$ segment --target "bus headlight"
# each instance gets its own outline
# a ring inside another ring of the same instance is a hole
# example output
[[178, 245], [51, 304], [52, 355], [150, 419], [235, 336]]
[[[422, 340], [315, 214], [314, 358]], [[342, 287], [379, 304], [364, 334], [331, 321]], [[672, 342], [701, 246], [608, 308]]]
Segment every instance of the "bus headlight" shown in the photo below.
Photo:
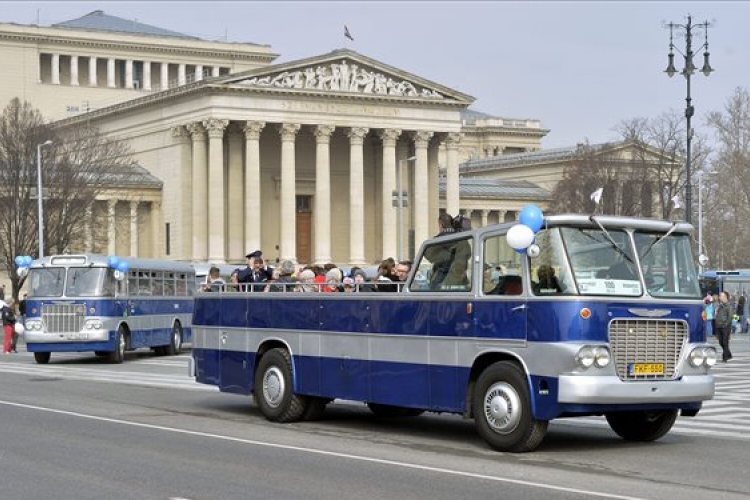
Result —
[[89, 330], [100, 330], [102, 327], [102, 321], [97, 319], [91, 319], [86, 321], [84, 325], [84, 329]]
[[40, 320], [28, 320], [27, 318], [25, 326], [26, 330], [31, 331], [40, 331], [42, 328], [42, 324]]
[[575, 358], [577, 364], [586, 370], [592, 366], [599, 368], [607, 367], [611, 360], [611, 356], [608, 348], [600, 346], [582, 346], [579, 350]]
[[703, 347], [697, 347], [691, 351], [688, 358], [691, 366], [696, 368], [701, 366], [710, 367], [715, 366], [717, 359], [716, 349], [713, 347], [701, 346]]

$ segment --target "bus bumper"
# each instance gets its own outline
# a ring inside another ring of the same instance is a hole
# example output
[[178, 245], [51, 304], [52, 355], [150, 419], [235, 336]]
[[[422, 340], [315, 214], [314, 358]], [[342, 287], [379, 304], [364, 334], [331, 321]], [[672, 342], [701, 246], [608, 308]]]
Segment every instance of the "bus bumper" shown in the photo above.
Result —
[[596, 376], [564, 375], [559, 377], [558, 403], [587, 404], [637, 404], [660, 403], [684, 403], [702, 401], [712, 399], [714, 395], [714, 375], [696, 375], [684, 376], [677, 380], [653, 381], [641, 381], [623, 382], [618, 376]]

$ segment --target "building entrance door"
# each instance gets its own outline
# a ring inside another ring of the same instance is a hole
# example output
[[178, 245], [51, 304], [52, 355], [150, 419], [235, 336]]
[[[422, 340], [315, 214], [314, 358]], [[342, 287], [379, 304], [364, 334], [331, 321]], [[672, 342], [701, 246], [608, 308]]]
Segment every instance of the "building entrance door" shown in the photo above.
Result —
[[312, 203], [312, 196], [296, 196], [297, 207], [296, 214], [296, 255], [298, 263], [302, 263], [307, 264], [311, 263], [312, 255], [312, 213], [311, 209]]

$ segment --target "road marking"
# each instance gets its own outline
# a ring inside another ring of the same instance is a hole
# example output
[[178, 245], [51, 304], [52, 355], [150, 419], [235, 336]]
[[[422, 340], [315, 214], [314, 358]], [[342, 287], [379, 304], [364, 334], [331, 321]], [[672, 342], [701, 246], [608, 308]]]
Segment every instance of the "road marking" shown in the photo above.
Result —
[[211, 433], [181, 429], [93, 415], [52, 408], [0, 400], [0, 404], [7, 406], [32, 410], [134, 427], [180, 434], [277, 449], [294, 451], [362, 462], [444, 474], [466, 478], [477, 479], [500, 483], [512, 484], [553, 491], [585, 495], [593, 497], [626, 500], [647, 500], [643, 498], [553, 485], [536, 482], [462, 471], [451, 469], [421, 465], [413, 463], [404, 462], [310, 448], [246, 439]]

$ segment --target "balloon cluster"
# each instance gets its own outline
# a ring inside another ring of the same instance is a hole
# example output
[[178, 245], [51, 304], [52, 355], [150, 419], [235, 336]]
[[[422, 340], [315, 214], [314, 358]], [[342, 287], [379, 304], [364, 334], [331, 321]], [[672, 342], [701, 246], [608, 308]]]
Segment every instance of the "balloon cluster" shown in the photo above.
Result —
[[507, 241], [510, 247], [520, 253], [527, 253], [532, 257], [538, 255], [540, 249], [534, 244], [535, 234], [543, 227], [544, 217], [542, 211], [536, 204], [527, 204], [522, 209], [519, 215], [519, 222], [510, 228], [506, 235]]
[[32, 256], [16, 256], [14, 260], [15, 263], [18, 268], [17, 270], [18, 276], [22, 278], [27, 275], [29, 266], [32, 264], [33, 260]]
[[108, 267], [114, 270], [114, 277], [118, 280], [122, 280], [126, 275], [129, 268], [128, 262], [121, 260], [116, 256], [113, 255], [108, 257]]

